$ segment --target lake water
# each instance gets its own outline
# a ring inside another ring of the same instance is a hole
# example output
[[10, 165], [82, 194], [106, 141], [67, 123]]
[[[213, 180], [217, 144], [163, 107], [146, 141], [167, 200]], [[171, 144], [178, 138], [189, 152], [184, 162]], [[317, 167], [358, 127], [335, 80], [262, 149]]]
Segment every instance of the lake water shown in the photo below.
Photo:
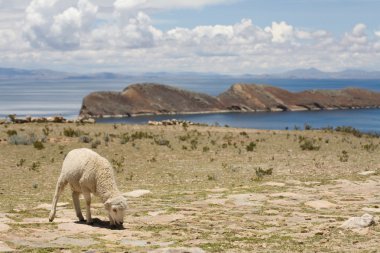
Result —
[[[38, 116], [61, 115], [67, 118], [73, 118], [78, 115], [83, 97], [94, 91], [120, 91], [130, 84], [141, 82], [152, 82], [168, 84], [189, 90], [206, 93], [212, 95], [217, 95], [226, 90], [233, 84], [238, 82], [245, 83], [255, 83], [268, 84], [292, 91], [300, 91], [310, 89], [339, 89], [347, 87], [357, 87], [380, 91], [380, 80], [262, 80], [246, 78], [196, 76], [183, 78], [175, 77], [162, 78], [148, 77], [140, 78], [136, 77], [122, 80], [0, 80], [0, 118], [10, 114]], [[98, 122], [112, 123], [119, 122], [138, 124], [144, 124], [149, 120], [158, 120], [175, 118], [189, 120], [202, 123], [226, 125], [237, 127], [268, 129], [279, 129], [292, 128], [296, 125], [302, 127], [306, 123], [316, 127], [347, 125], [353, 126], [364, 131], [380, 131], [380, 109], [371, 109], [369, 110], [329, 111], [307, 112], [254, 113], [232, 113], [218, 114], [153, 116], [119, 119], [103, 119]]]

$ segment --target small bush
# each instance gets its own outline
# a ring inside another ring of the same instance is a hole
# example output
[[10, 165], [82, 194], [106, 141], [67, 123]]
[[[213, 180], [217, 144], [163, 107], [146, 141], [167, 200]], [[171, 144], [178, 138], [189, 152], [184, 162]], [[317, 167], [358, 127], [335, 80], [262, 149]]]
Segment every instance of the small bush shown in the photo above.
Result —
[[159, 140], [155, 140], [155, 142], [157, 145], [164, 146], [169, 146], [170, 143], [171, 142], [165, 139], [157, 139]]
[[343, 162], [348, 162], [349, 156], [347, 151], [343, 150], [341, 154], [338, 156], [340, 161]]
[[44, 146], [42, 142], [41, 141], [37, 141], [33, 143], [34, 148], [38, 149], [36, 150], [40, 150], [44, 149]]
[[262, 180], [264, 176], [271, 175], [272, 175], [273, 169], [274, 168], [264, 169], [260, 167], [257, 168], [255, 168], [255, 172], [258, 180]]
[[350, 126], [339, 126], [335, 128], [335, 131], [339, 132], [348, 133], [346, 134], [351, 134], [359, 138], [362, 137], [363, 133], [356, 129]]
[[211, 149], [207, 146], [203, 147], [203, 152], [207, 152]]
[[96, 149], [101, 143], [101, 141], [100, 140], [96, 140], [91, 143], [91, 147], [92, 149]]
[[368, 152], [373, 152], [377, 149], [379, 145], [377, 145], [372, 142], [371, 143], [363, 145], [362, 144], [363, 149], [367, 151]]
[[18, 167], [22, 167], [26, 161], [26, 160], [22, 158], [23, 159], [19, 159], [21, 160], [15, 165]]
[[28, 133], [30, 134], [21, 134], [11, 135], [8, 139], [8, 143], [15, 145], [31, 145], [38, 141], [41, 142], [46, 142], [46, 136], [38, 137], [33, 133]]
[[15, 130], [9, 130], [5, 133], [7, 133], [8, 137], [15, 135], [17, 135], [17, 131]]
[[64, 136], [69, 137], [78, 137], [82, 135], [84, 135], [84, 133], [83, 132], [79, 130], [75, 130], [70, 127], [68, 128], [64, 128], [64, 131], [63, 132]]
[[306, 138], [301, 141], [300, 142], [300, 147], [302, 150], [317, 151], [320, 149], [320, 146], [315, 143], [317, 142], [313, 139]]
[[79, 137], [79, 141], [82, 143], [90, 143], [92, 140], [93, 139], [89, 136], [87, 135], [83, 135]]
[[254, 142], [250, 142], [249, 145], [246, 146], [246, 150], [249, 152], [255, 151], [253, 150], [256, 148], [257, 144]]

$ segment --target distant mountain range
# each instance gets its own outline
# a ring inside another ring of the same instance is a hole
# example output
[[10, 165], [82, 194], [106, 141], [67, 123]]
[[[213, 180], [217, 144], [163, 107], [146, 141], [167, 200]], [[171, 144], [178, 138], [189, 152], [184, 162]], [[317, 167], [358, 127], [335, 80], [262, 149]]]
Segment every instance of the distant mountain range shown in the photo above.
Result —
[[[102, 79], [125, 79], [133, 77], [165, 78], [176, 77], [174, 78], [189, 77], [193, 77], [198, 76], [218, 79], [220, 78], [231, 77], [231, 76], [213, 73], [181, 72], [174, 73], [166, 72], [150, 72], [139, 74], [124, 74], [107, 72], [103, 72], [91, 74], [83, 74], [73, 73], [54, 71], [46, 69], [41, 69], [31, 70], [12, 68], [0, 68], [0, 80], [9, 79], [32, 79], [39, 80], [54, 79], [58, 80], [61, 79], [81, 79], [85, 80]], [[369, 71], [350, 69], [338, 72], [324, 72], [314, 68], [307, 69], [298, 69], [286, 72], [275, 74], [268, 74], [256, 75], [252, 74], [238, 75], [234, 75], [233, 78], [252, 79], [360, 79], [358, 80], [380, 79], [380, 71]]]

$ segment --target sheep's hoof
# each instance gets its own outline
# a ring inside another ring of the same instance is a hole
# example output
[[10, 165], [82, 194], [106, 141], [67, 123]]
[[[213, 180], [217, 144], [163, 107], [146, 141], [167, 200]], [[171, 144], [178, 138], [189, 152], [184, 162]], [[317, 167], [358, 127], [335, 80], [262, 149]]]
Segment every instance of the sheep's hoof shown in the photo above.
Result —
[[91, 220], [86, 222], [88, 226], [89, 225], [93, 225], [95, 223]]
[[49, 222], [53, 222], [53, 219], [51, 218], [49, 218]]

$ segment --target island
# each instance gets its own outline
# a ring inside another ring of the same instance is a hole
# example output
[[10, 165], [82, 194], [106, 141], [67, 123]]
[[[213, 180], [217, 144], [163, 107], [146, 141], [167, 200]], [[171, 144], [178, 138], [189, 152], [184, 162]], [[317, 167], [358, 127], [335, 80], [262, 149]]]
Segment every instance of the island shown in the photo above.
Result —
[[211, 113], [234, 112], [284, 111], [319, 110], [373, 108], [380, 108], [380, 93], [364, 89], [356, 88], [347, 88], [339, 90], [310, 90], [299, 92], [291, 92], [274, 86], [257, 84], [234, 84], [226, 91], [215, 97], [206, 94], [189, 91], [162, 84], [146, 83], [130, 85], [121, 92], [110, 92], [104, 91], [91, 93], [84, 98], [80, 112], [81, 117], [99, 118], [100, 117], [129, 117], [141, 115], [180, 114]]

